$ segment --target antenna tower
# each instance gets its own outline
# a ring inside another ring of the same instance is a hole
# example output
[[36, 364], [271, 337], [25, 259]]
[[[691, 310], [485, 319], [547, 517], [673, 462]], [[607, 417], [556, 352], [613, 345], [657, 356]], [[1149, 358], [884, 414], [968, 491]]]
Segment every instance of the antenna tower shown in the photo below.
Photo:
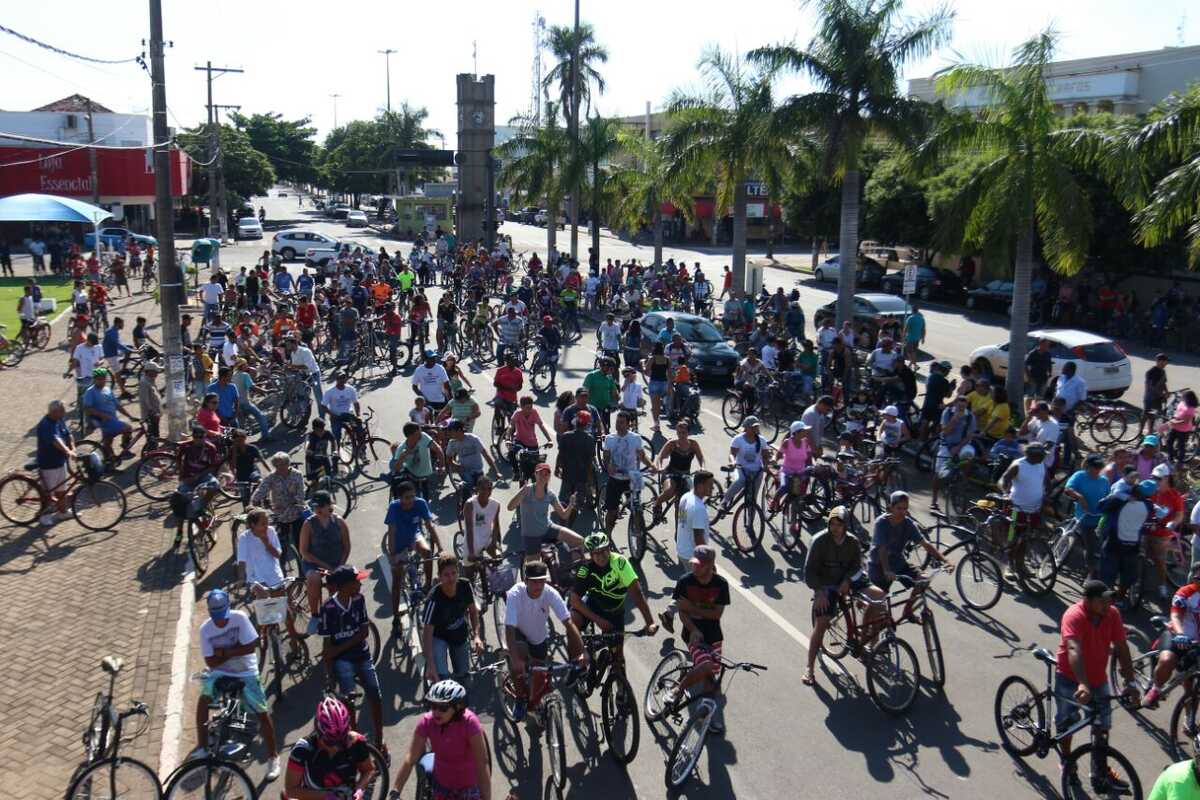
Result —
[[544, 43], [546, 25], [544, 16], [537, 10], [532, 26], [533, 36], [533, 50], [530, 119], [540, 122], [542, 109], [542, 50]]

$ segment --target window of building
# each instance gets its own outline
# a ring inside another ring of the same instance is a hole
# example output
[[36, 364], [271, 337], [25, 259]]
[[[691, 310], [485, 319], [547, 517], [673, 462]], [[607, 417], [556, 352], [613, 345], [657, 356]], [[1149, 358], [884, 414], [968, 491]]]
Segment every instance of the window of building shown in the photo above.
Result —
[[1097, 105], [1097, 110], [1102, 113], [1114, 113], [1114, 103], [1110, 100], [1102, 100]]

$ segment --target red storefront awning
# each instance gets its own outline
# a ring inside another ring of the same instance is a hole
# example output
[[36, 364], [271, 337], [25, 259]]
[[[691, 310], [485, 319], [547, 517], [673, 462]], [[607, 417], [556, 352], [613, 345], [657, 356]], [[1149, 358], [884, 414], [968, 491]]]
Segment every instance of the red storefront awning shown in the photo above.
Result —
[[[86, 148], [63, 152], [34, 148], [0, 147], [0, 196], [24, 193], [40, 193], [71, 197], [89, 198], [92, 193], [90, 159]], [[112, 150], [97, 149], [97, 172], [101, 199], [138, 198], [152, 198], [155, 194], [155, 180], [153, 168], [153, 151], [148, 149]], [[185, 152], [173, 147], [170, 154], [172, 196], [180, 197], [188, 192], [190, 178], [190, 160]]]

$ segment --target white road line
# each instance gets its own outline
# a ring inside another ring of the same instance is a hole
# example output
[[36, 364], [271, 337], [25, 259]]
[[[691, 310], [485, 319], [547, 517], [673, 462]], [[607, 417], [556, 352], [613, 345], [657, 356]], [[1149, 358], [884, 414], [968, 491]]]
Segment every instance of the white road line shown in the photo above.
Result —
[[169, 775], [179, 764], [179, 747], [183, 726], [183, 713], [184, 691], [188, 678], [187, 670], [194, 605], [194, 572], [190, 567], [183, 577], [180, 590], [180, 612], [176, 627], [171, 667], [172, 676], [167, 698], [162, 746], [160, 752], [158, 774]]

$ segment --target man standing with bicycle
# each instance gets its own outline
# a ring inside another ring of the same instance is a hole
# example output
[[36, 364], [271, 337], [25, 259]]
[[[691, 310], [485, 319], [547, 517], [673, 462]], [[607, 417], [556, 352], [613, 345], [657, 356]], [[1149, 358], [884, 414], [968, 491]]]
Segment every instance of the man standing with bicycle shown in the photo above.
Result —
[[67, 459], [76, 457], [72, 437], [64, 421], [66, 411], [60, 400], [50, 401], [46, 414], [36, 427], [37, 447], [36, 461], [40, 479], [47, 495], [54, 502], [54, 510], [42, 515], [40, 521], [43, 526], [48, 526], [67, 518], [67, 494], [66, 490], [68, 477]]
[[[1067, 730], [1077, 719], [1079, 705], [1097, 704], [1095, 721], [1092, 728], [1093, 742], [1099, 745], [1106, 745], [1112, 722], [1111, 691], [1107, 674], [1111, 650], [1115, 654], [1121, 675], [1126, 683], [1124, 693], [1135, 708], [1138, 700], [1131, 657], [1120, 612], [1113, 605], [1114, 592], [1102, 581], [1093, 579], [1084, 582], [1082, 599], [1064, 612], [1060, 622], [1061, 639], [1057, 652], [1057, 664], [1054, 680], [1054, 692], [1056, 704], [1055, 723], [1058, 731]], [[1115, 782], [1120, 779], [1105, 765], [1094, 765], [1092, 771], [1093, 784], [1104, 775]], [[1071, 752], [1071, 735], [1060, 739], [1059, 751], [1062, 768]], [[1069, 779], [1077, 785], [1079, 777], [1073, 774]]]
[[652, 472], [655, 468], [643, 449], [641, 436], [630, 430], [631, 418], [627, 412], [621, 411], [617, 415], [615, 432], [606, 436], [603, 443], [604, 467], [608, 476], [605, 497], [606, 512], [605, 521], [605, 532], [610, 538], [626, 491], [641, 492], [643, 475], [639, 467], [644, 466]]
[[[720, 620], [731, 599], [729, 584], [717, 571], [715, 565], [716, 552], [710, 545], [697, 545], [689, 562], [691, 572], [677, 582], [672, 593], [683, 630], [682, 634], [692, 659], [693, 667], [680, 682], [671, 699], [670, 705], [674, 706], [690, 687], [701, 684], [704, 692], [717, 690], [723, 644], [723, 637]], [[723, 715], [723, 703], [718, 701], [709, 732], [718, 736], [724, 734]]]

